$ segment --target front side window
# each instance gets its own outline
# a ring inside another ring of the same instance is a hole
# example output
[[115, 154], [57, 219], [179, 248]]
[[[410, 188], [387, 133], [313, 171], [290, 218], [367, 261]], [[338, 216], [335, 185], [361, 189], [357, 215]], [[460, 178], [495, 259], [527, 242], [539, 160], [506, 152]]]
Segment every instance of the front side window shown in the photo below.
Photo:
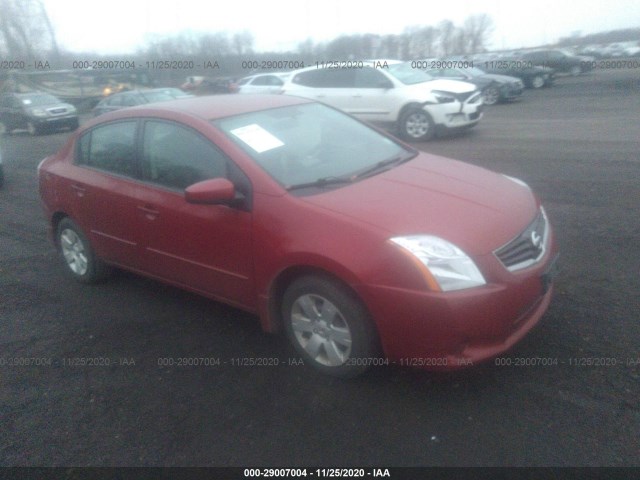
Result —
[[135, 143], [136, 125], [135, 121], [113, 123], [96, 127], [86, 133], [80, 138], [77, 156], [77, 164], [85, 165], [121, 175], [134, 176], [135, 172]]
[[195, 183], [208, 179], [227, 176], [227, 161], [225, 156], [209, 141], [194, 131], [169, 122], [157, 121], [146, 121], [144, 129], [144, 134], [142, 164], [143, 179], [169, 188], [182, 190]]

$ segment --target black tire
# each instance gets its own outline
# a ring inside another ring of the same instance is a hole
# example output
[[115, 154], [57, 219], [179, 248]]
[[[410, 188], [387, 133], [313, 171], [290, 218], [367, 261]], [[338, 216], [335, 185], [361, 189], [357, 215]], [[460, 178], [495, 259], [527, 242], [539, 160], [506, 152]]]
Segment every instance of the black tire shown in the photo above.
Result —
[[109, 267], [96, 256], [90, 243], [81, 229], [70, 218], [64, 218], [58, 225], [56, 233], [56, 241], [61, 258], [68, 274], [77, 281], [88, 284], [96, 283], [104, 279], [109, 273]]
[[417, 107], [408, 108], [401, 116], [399, 123], [399, 131], [401, 136], [407, 140], [412, 141], [426, 141], [432, 139], [435, 133], [435, 125], [431, 117], [424, 109]]
[[537, 75], [530, 79], [530, 85], [532, 89], [537, 89], [541, 88], [545, 86], [545, 80], [543, 76], [541, 75]]
[[485, 105], [491, 106], [497, 104], [500, 100], [500, 94], [498, 88], [494, 86], [490, 86], [484, 89], [482, 93], [483, 103]]
[[282, 304], [282, 315], [285, 331], [290, 341], [305, 363], [328, 375], [345, 378], [355, 377], [366, 371], [379, 351], [376, 332], [366, 310], [359, 300], [347, 289], [331, 279], [321, 276], [304, 276], [294, 281], [285, 292]]

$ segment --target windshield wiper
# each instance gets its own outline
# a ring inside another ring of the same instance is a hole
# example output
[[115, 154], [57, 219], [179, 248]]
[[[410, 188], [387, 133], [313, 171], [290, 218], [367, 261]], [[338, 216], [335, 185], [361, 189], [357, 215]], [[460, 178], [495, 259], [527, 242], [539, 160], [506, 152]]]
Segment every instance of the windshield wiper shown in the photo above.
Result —
[[319, 178], [313, 181], [299, 184], [290, 185], [285, 188], [289, 191], [293, 190], [306, 188], [311, 187], [323, 187], [328, 185], [346, 183], [352, 183], [352, 177], [340, 177], [331, 176]]
[[380, 161], [375, 164], [360, 171], [350, 177], [352, 180], [364, 178], [387, 170], [392, 166], [398, 165], [406, 162], [414, 158], [419, 153], [413, 153], [407, 156], [403, 155], [396, 156], [385, 160]]

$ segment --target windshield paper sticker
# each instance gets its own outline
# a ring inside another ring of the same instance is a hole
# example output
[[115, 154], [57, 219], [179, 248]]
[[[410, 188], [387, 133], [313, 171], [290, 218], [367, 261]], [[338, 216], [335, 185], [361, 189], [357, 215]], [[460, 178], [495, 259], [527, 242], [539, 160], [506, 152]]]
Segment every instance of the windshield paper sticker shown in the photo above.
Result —
[[269, 132], [257, 124], [253, 124], [232, 130], [230, 132], [248, 145], [258, 153], [264, 152], [284, 145], [283, 142]]

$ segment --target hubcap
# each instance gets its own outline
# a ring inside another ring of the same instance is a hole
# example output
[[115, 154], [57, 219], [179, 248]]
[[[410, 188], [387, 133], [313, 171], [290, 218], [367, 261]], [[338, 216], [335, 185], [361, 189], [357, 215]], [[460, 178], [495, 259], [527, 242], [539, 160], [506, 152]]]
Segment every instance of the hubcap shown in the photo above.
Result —
[[419, 138], [427, 134], [429, 130], [430, 126], [429, 122], [426, 116], [421, 113], [417, 112], [408, 116], [405, 122], [405, 129], [407, 134], [413, 138]]
[[498, 99], [498, 92], [493, 88], [489, 88], [491, 89], [486, 90], [483, 96], [483, 100], [484, 104], [488, 105], [492, 105], [496, 103]]
[[296, 340], [306, 353], [317, 362], [323, 365], [333, 367], [342, 365], [349, 357], [351, 352], [352, 338], [349, 327], [342, 314], [333, 303], [321, 296], [313, 294], [306, 294], [298, 298], [293, 304], [291, 314], [291, 324]]
[[72, 272], [78, 275], [83, 275], [87, 272], [88, 266], [88, 261], [84, 245], [76, 232], [70, 229], [66, 229], [62, 231], [60, 238], [61, 249], [66, 262]]
[[539, 88], [543, 86], [544, 82], [543, 78], [538, 76], [537, 76], [533, 78], [532, 84], [534, 88]]

